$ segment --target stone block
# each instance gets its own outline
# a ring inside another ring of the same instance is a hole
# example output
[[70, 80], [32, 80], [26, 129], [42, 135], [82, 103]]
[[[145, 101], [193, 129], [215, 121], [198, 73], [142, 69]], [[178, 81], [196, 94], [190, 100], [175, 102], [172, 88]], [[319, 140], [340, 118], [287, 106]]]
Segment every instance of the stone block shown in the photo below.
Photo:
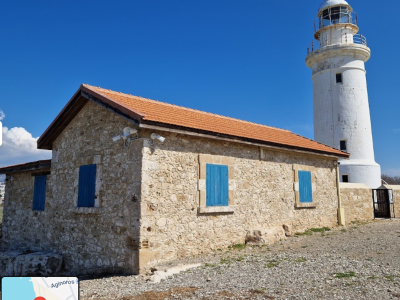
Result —
[[200, 164], [214, 163], [213, 162], [213, 156], [208, 154], [199, 154], [199, 160]]
[[160, 218], [156, 223], [158, 227], [164, 227], [166, 225], [167, 221], [167, 219], [165, 218]]
[[0, 254], [0, 276], [50, 276], [58, 274], [61, 270], [63, 259], [61, 255], [49, 253], [38, 252], [25, 254], [20, 252], [4, 252]]
[[254, 245], [261, 245], [265, 243], [265, 241], [262, 237], [261, 230], [248, 230], [246, 234], [245, 240], [245, 244]]
[[198, 182], [198, 190], [201, 191], [205, 191], [206, 189], [206, 180], [204, 179], [199, 179]]
[[220, 161], [220, 162], [222, 165], [233, 166], [234, 164], [234, 159], [233, 157], [221, 156]]
[[150, 266], [153, 266], [152, 262], [155, 262], [159, 260], [160, 258], [160, 253], [159, 251], [141, 250], [139, 252], [139, 261], [140, 273], [144, 273], [148, 270], [150, 270]]
[[63, 259], [61, 255], [37, 252], [19, 256], [15, 259], [14, 266], [14, 276], [39, 276], [37, 277], [45, 276], [49, 276], [54, 275], [60, 272], [62, 264]]
[[120, 235], [126, 232], [127, 229], [126, 226], [122, 226], [114, 225], [113, 227], [112, 225], [112, 230], [116, 235]]
[[201, 207], [205, 207], [206, 205], [206, 191], [204, 190], [200, 190], [199, 193], [199, 206]]
[[213, 206], [211, 207], [199, 207], [198, 209], [198, 213], [202, 214], [206, 214], [208, 213], [212, 214], [215, 213], [232, 213], [235, 211], [235, 207], [233, 206]]
[[[273, 243], [282, 239], [284, 239], [286, 238], [285, 231], [282, 226], [274, 226], [276, 227], [271, 227], [266, 229], [264, 232], [264, 239], [267, 244]], [[312, 227], [310, 224], [306, 224], [305, 227], [307, 228]], [[304, 220], [306, 222], [310, 220]]]
[[230, 167], [228, 169], [228, 176], [229, 180], [234, 180], [235, 178], [235, 170], [234, 166]]
[[343, 217], [345, 217], [348, 223], [358, 220], [372, 220], [374, 216], [373, 215], [372, 190], [368, 187], [362, 184], [356, 184], [340, 183], [340, 191], [342, 208], [344, 212]]
[[290, 226], [289, 226], [285, 224], [282, 226], [285, 232], [285, 236], [288, 237], [293, 236], [293, 234]]
[[14, 262], [17, 257], [22, 254], [23, 254], [23, 252], [17, 251], [10, 251], [8, 252], [0, 252], [0, 277], [7, 276], [14, 276]]
[[232, 190], [227, 191], [229, 192], [229, 206], [234, 206], [235, 204], [235, 192], [236, 191]]
[[206, 178], [206, 165], [205, 163], [201, 163], [199, 167], [199, 179], [201, 180], [205, 180]]
[[236, 181], [234, 180], [229, 180], [229, 190], [231, 191], [235, 191], [236, 189]]

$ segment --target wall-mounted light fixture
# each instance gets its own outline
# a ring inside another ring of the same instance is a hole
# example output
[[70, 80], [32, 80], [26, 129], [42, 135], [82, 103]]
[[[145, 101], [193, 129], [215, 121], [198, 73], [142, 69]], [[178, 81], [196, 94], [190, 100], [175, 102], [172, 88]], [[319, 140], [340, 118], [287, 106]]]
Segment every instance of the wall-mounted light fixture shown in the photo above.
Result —
[[[140, 138], [136, 129], [133, 129], [129, 127], [125, 127], [123, 130], [123, 134], [114, 137], [111, 139], [115, 142], [121, 139], [125, 140], [124, 141], [124, 145], [127, 149], [128, 148], [131, 142], [137, 140], [148, 140], [152, 146], [153, 144], [154, 146], [154, 140], [158, 140], [159, 142], [164, 143], [165, 139], [165, 138], [155, 133], [150, 134], [150, 139], [148, 138]], [[133, 138], [129, 136], [134, 135]]]
[[112, 138], [113, 141], [115, 142], [121, 139], [126, 140], [130, 135], [135, 134], [137, 137], [137, 130], [129, 127], [125, 127], [123, 130], [123, 131], [122, 135], [119, 135]]
[[159, 142], [164, 143], [165, 139], [165, 138], [155, 133], [152, 133], [150, 137], [152, 140], [154, 144], [154, 140], [157, 139]]

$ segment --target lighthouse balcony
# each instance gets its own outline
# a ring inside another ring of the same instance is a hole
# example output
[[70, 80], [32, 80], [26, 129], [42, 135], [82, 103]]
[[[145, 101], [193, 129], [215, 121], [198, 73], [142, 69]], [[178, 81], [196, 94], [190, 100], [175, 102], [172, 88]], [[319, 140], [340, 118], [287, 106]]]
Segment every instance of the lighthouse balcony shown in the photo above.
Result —
[[307, 48], [307, 54], [309, 54], [324, 47], [335, 45], [345, 45], [358, 44], [367, 47], [367, 41], [366, 37], [361, 34], [357, 34], [353, 35], [352, 33], [339, 31], [334, 34], [324, 35], [320, 40], [312, 41]]

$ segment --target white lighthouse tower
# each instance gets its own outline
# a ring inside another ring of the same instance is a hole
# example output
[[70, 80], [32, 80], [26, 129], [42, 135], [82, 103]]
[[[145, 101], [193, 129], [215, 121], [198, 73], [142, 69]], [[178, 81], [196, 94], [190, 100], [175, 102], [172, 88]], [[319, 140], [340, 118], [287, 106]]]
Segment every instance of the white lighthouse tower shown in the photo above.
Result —
[[316, 20], [314, 37], [316, 41], [311, 44], [306, 59], [306, 65], [312, 69], [314, 117], [314, 139], [319, 142], [350, 153], [350, 160], [340, 160], [339, 174], [341, 182], [363, 183], [372, 188], [378, 188], [381, 183], [381, 175], [380, 166], [375, 162], [371, 126], [366, 79], [365, 63], [370, 57], [370, 50], [367, 46], [365, 37], [359, 34], [358, 19], [351, 6], [345, 0], [325, 0], [321, 5]]

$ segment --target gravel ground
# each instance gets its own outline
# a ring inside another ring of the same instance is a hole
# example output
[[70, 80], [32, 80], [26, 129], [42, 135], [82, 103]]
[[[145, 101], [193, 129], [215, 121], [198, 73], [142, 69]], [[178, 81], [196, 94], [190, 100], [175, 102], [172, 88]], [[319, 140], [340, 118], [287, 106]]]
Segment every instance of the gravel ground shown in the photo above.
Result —
[[[346, 227], [337, 227], [327, 231], [317, 232], [309, 231], [309, 235], [296, 236], [269, 246], [261, 247], [247, 247], [237, 246], [190, 259], [173, 262], [171, 265], [202, 262], [202, 266], [175, 275], [157, 284], [148, 281], [148, 276], [120, 276], [80, 280], [81, 300], [120, 299], [125, 300], [136, 299], [140, 300], [177, 299], [400, 299], [400, 220], [381, 220], [372, 222], [352, 224]], [[163, 270], [163, 266], [157, 269]]]

